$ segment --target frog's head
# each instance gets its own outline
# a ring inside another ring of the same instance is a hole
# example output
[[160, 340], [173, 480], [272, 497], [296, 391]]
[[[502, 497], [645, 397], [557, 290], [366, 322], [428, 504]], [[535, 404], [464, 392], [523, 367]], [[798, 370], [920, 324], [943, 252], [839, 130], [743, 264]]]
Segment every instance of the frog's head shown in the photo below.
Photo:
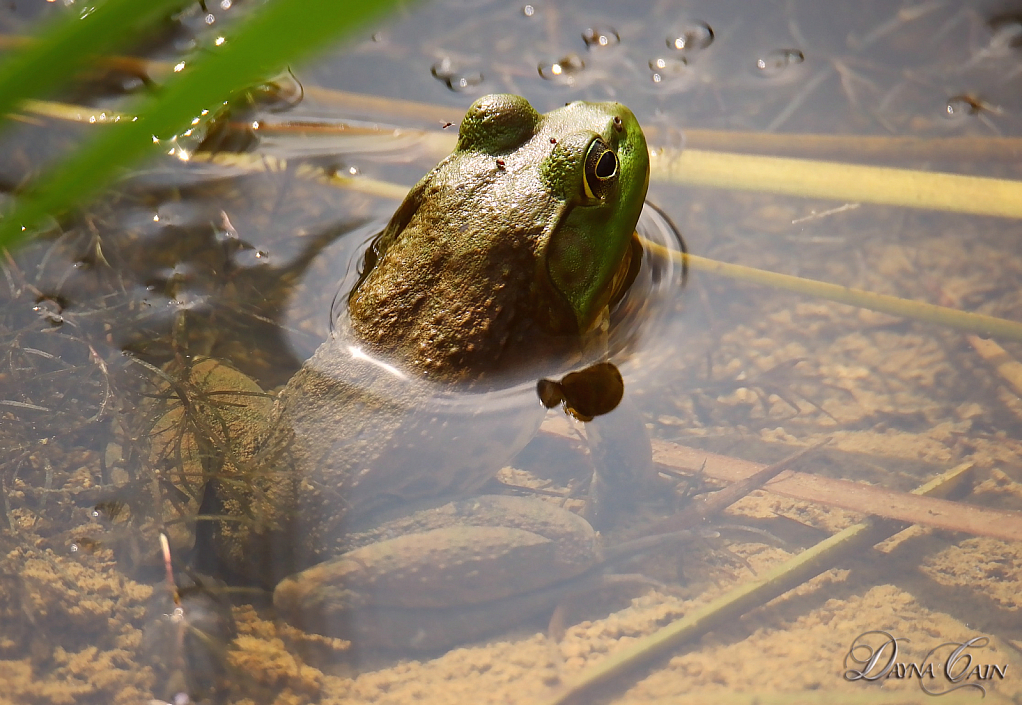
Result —
[[632, 237], [649, 184], [649, 159], [644, 135], [632, 111], [619, 103], [573, 102], [541, 116], [524, 98], [512, 95], [491, 95], [478, 99], [469, 109], [461, 125], [458, 150], [497, 154], [529, 152], [542, 182], [542, 188], [556, 203], [537, 248], [537, 292], [545, 300], [537, 309], [545, 315], [544, 328], [553, 333], [582, 334], [590, 330], [607, 304], [627, 286], [632, 250]]
[[574, 102], [545, 114], [538, 113], [523, 97], [489, 94], [471, 105], [461, 123], [457, 148], [412, 189], [366, 257], [361, 278], [349, 296], [349, 310], [356, 333], [372, 347], [439, 378], [461, 378], [538, 363], [577, 345], [578, 338], [591, 331], [610, 302], [627, 288], [640, 260], [632, 237], [648, 188], [649, 162], [645, 140], [634, 114], [618, 103]]

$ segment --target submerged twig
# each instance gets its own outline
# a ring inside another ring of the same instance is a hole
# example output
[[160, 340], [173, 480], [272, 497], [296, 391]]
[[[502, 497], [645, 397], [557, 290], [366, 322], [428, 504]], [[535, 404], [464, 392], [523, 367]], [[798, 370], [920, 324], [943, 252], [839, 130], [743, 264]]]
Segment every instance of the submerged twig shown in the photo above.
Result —
[[[763, 486], [766, 491], [791, 498], [867, 514], [871, 514], [946, 530], [1004, 539], [1009, 541], [1022, 540], [1022, 512], [994, 509], [936, 498], [924, 497], [867, 484], [791, 471], [786, 472]], [[654, 439], [652, 443], [655, 465], [694, 474], [701, 471], [706, 477], [731, 482], [736, 482], [762, 469], [763, 465], [665, 441]], [[547, 419], [541, 428], [541, 432], [565, 438], [570, 437], [560, 420]]]
[[[809, 453], [829, 443], [832, 439], [828, 438], [823, 441], [802, 449], [777, 462], [770, 465], [707, 496], [701, 500], [692, 503], [681, 512], [657, 524], [653, 532], [658, 533], [694, 528], [762, 486]], [[706, 469], [702, 466], [701, 471]]]
[[[949, 500], [925, 497], [868, 484], [804, 473], [789, 471], [763, 486], [766, 491], [791, 498], [862, 513], [875, 515], [947, 530], [1011, 540], [1022, 540], [1022, 513], [977, 506]], [[659, 440], [653, 440], [654, 461], [678, 469], [686, 468], [694, 469], [705, 463], [703, 472], [707, 477], [734, 482], [751, 475], [761, 468], [760, 464], [720, 455]]]
[[[718, 598], [702, 608], [614, 654], [586, 671], [558, 695], [549, 701], [547, 705], [559, 705], [576, 699], [596, 686], [605, 684], [620, 675], [644, 665], [688, 641], [740, 617], [747, 612], [779, 596], [828, 569], [843, 557], [878, 543], [905, 528], [905, 524], [869, 518], [832, 536], [776, 567], [761, 577], [756, 578]], [[955, 484], [971, 467], [972, 463], [964, 463], [915, 490], [911, 494], [922, 496], [940, 495]]]

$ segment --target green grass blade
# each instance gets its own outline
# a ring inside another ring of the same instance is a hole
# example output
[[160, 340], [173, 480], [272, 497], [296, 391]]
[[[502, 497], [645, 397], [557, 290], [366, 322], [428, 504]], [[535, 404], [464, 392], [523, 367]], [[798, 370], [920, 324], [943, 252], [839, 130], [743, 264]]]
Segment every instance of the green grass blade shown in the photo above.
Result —
[[60, 215], [108, 185], [124, 168], [141, 157], [166, 148], [153, 140], [166, 138], [187, 127], [202, 110], [216, 108], [235, 91], [255, 84], [278, 72], [289, 63], [307, 56], [341, 34], [352, 30], [379, 16], [396, 4], [397, 0], [362, 2], [335, 0], [275, 0], [254, 14], [228, 35], [224, 44], [187, 61], [184, 70], [174, 76], [155, 94], [145, 99], [131, 111], [138, 119], [106, 126], [96, 138], [68, 158], [16, 200], [14, 208], [0, 223], [0, 247], [10, 246], [23, 231], [29, 231], [48, 215]]
[[95, 9], [80, 8], [78, 15], [55, 20], [26, 48], [10, 55], [0, 65], [0, 119], [12, 112], [23, 100], [45, 95], [74, 76], [75, 70], [85, 65], [94, 58], [138, 41], [146, 29], [190, 2], [186, 0], [107, 0], [89, 4]]

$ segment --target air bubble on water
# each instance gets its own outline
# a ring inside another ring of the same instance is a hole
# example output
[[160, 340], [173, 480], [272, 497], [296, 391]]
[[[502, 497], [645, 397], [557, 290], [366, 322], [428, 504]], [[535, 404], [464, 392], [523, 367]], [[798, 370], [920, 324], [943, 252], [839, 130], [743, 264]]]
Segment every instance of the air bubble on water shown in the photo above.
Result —
[[954, 120], [977, 114], [981, 108], [980, 103], [973, 98], [966, 96], [956, 96], [949, 99], [946, 104], [945, 115], [948, 119]]
[[449, 57], [444, 57], [433, 64], [431, 72], [434, 77], [445, 83], [450, 90], [457, 92], [467, 91], [483, 83], [484, 77], [481, 72], [474, 70], [465, 70]]
[[585, 29], [581, 35], [586, 45], [590, 50], [604, 48], [616, 45], [620, 43], [620, 36], [614, 28], [606, 25], [594, 25]]
[[765, 78], [773, 78], [780, 75], [791, 66], [803, 63], [805, 59], [803, 52], [797, 49], [779, 49], [771, 51], [757, 59], [755, 64], [758, 76]]
[[660, 84], [680, 78], [688, 74], [688, 60], [684, 57], [658, 57], [653, 59], [649, 60], [648, 64], [652, 72], [651, 79], [655, 84]]
[[684, 25], [678, 32], [673, 33], [667, 37], [667, 46], [672, 49], [680, 51], [691, 52], [706, 49], [712, 44], [715, 38], [714, 31], [707, 23], [699, 21]]
[[547, 80], [569, 85], [573, 84], [576, 75], [582, 72], [585, 68], [585, 62], [576, 54], [572, 53], [556, 61], [540, 64], [538, 70], [541, 77]]

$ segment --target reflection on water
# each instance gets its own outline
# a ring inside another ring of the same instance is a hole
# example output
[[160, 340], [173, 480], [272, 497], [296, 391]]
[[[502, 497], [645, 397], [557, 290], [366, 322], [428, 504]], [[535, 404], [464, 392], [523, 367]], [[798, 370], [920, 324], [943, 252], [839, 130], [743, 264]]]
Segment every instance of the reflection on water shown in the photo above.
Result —
[[[302, 178], [295, 165], [258, 171], [213, 164], [154, 163], [94, 207], [2, 262], [0, 332], [0, 678], [14, 702], [140, 702], [170, 693], [140, 661], [149, 600], [165, 571], [155, 550], [157, 530], [167, 528], [179, 572], [192, 564], [249, 587], [230, 596], [239, 634], [225, 660], [230, 701], [541, 701], [595, 663], [862, 519], [850, 509], [762, 491], [745, 498], [716, 521], [722, 538], [640, 553], [613, 570], [643, 575], [640, 581], [590, 592], [558, 575], [541, 608], [521, 602], [541, 573], [546, 545], [519, 546], [510, 561], [472, 564], [507, 536], [429, 524], [444, 541], [403, 544], [393, 523], [359, 526], [376, 562], [380, 543], [417, 557], [419, 573], [387, 574], [385, 594], [418, 615], [426, 609], [415, 576], [440, 568], [432, 548], [463, 546], [466, 569], [428, 624], [345, 595], [323, 598], [383, 644], [427, 649], [425, 658], [364, 652], [306, 622], [304, 630], [274, 619], [272, 583], [290, 570], [278, 558], [262, 564], [210, 546], [227, 534], [240, 546], [252, 527], [273, 519], [271, 472], [247, 482], [243, 472], [261, 433], [234, 430], [232, 414], [265, 406], [328, 335], [338, 282], [358, 276], [352, 263], [397, 206], [392, 201]], [[1013, 511], [1022, 509], [1022, 407], [1010, 371], [1022, 348], [1007, 340], [995, 354], [962, 333], [700, 274], [678, 295], [679, 264], [649, 259], [614, 322], [611, 344], [633, 414], [607, 416], [602, 427], [539, 434], [519, 457], [506, 461], [543, 420], [532, 380], [519, 403], [435, 398], [408, 433], [433, 442], [389, 449], [418, 470], [402, 479], [411, 487], [449, 483], [547, 500], [546, 507], [584, 513], [588, 478], [648, 463], [647, 432], [662, 463], [670, 443], [765, 464], [828, 437], [832, 444], [799, 463], [801, 472], [907, 492], [963, 461], [976, 466], [964, 503]], [[542, 111], [574, 99], [619, 100], [636, 112], [654, 147], [685, 145], [687, 129], [785, 133], [804, 147], [803, 134], [914, 136], [963, 139], [968, 161], [925, 151], [877, 156], [889, 164], [1018, 179], [1018, 147], [989, 138], [1018, 136], [1022, 73], [1018, 9], [999, 3], [650, 3], [642, 12], [613, 4], [452, 2], [413, 8], [366, 40], [294, 73], [301, 85], [359, 91], [447, 106], [453, 121], [476, 96], [497, 90], [521, 93]], [[992, 635], [978, 662], [1016, 665], [986, 684], [990, 696], [1018, 696], [1019, 542], [915, 527], [696, 642], [605, 693], [631, 701], [686, 702], [728, 697], [791, 700], [815, 690], [835, 701], [877, 695], [863, 683], [842, 681], [842, 661], [858, 635], [877, 628], [909, 640], [906, 662], [945, 642]], [[1017, 224], [1008, 220], [652, 184], [650, 196], [682, 230], [692, 253], [1021, 321]], [[319, 168], [410, 185], [436, 162], [412, 137], [383, 143], [360, 134], [345, 153], [332, 154], [311, 136], [274, 139], [275, 156], [308, 155]], [[720, 482], [692, 467], [657, 464], [658, 476], [587, 547], [613, 546], [642, 535]], [[48, 122], [5, 134], [0, 172], [6, 190], [79, 135]], [[212, 26], [197, 8], [157, 51], [170, 59], [223, 29], [233, 9], [220, 2]], [[406, 524], [476, 511], [477, 505], [391, 509], [386, 487], [366, 489], [388, 521]], [[79, 89], [73, 99], [110, 107], [145, 83], [125, 76]], [[204, 357], [225, 361], [256, 381], [236, 388], [184, 374]], [[367, 115], [314, 101], [309, 92], [286, 116], [311, 121]], [[314, 544], [329, 502], [303, 504], [300, 533]], [[392, 417], [363, 413], [333, 417], [353, 438]], [[336, 569], [372, 584], [377, 580], [367, 553]], [[424, 111], [375, 119], [434, 130], [440, 126]], [[498, 615], [488, 637], [481, 611], [444, 612], [475, 601]], [[280, 552], [300, 568], [319, 559], [290, 544]], [[428, 649], [434, 624], [466, 634]], [[647, 208], [642, 229], [668, 238], [670, 230]], [[914, 697], [918, 682], [886, 678], [883, 687]], [[863, 162], [865, 154], [849, 136], [840, 158]], [[495, 586], [529, 584], [497, 605]], [[432, 470], [438, 464], [448, 473], [477, 472], [469, 484]], [[576, 564], [584, 574], [600, 559], [588, 554]], [[513, 436], [498, 454], [490, 449], [500, 434]], [[498, 464], [500, 485], [484, 483]], [[484, 639], [447, 653], [446, 645]]]

